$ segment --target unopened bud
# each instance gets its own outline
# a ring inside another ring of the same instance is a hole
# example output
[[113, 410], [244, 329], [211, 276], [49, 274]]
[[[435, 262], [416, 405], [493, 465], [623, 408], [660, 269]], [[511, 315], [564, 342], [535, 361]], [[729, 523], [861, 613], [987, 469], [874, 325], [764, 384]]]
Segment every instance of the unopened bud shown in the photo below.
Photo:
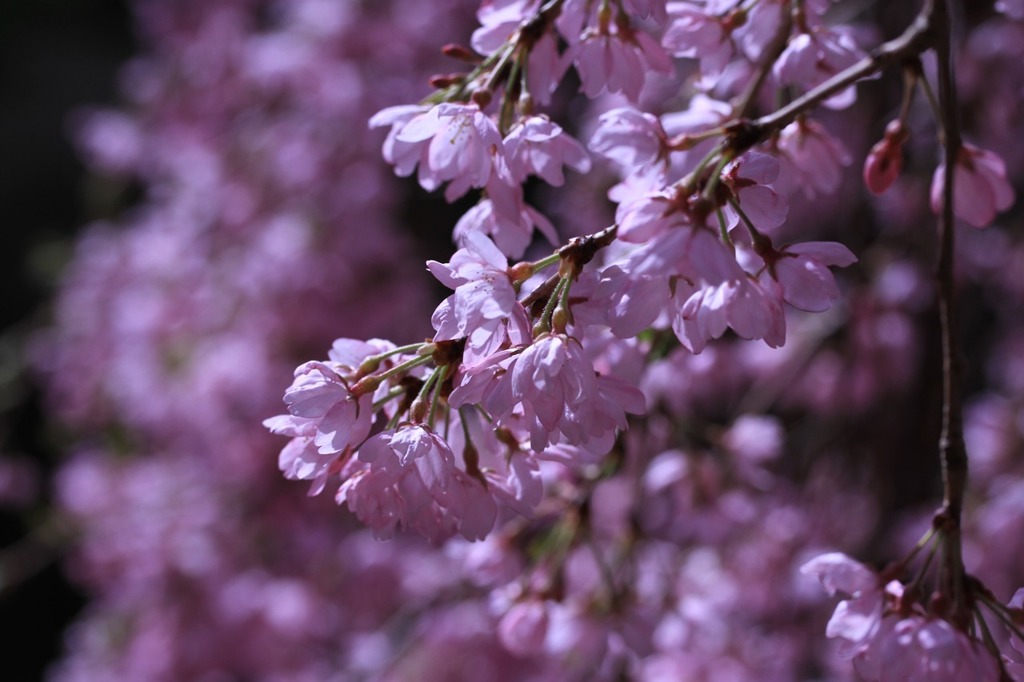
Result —
[[508, 276], [513, 283], [520, 283], [526, 280], [534, 274], [533, 266], [528, 262], [519, 262], [508, 269]]
[[535, 102], [533, 97], [529, 93], [523, 92], [518, 100], [517, 106], [521, 114], [528, 116], [533, 114], [535, 107]]
[[866, 158], [863, 173], [865, 183], [870, 191], [875, 194], [881, 194], [891, 187], [900, 174], [902, 167], [902, 150], [901, 141], [897, 141], [897, 137], [890, 137], [887, 132], [885, 137], [873, 146]]
[[414, 423], [423, 423], [424, 419], [426, 418], [430, 403], [418, 396], [413, 402], [409, 410], [410, 420]]
[[436, 89], [444, 89], [463, 82], [466, 77], [462, 74], [436, 74], [430, 77], [429, 84]]
[[467, 48], [461, 45], [453, 43], [449, 43], [442, 46], [441, 51], [445, 56], [460, 60], [469, 63], [476, 63], [480, 61], [479, 57]]
[[370, 356], [361, 363], [357, 371], [357, 377], [364, 377], [375, 372], [379, 369], [381, 362], [381, 358], [378, 356]]
[[572, 316], [570, 311], [566, 307], [559, 306], [554, 310], [552, 317], [552, 328], [557, 333], [564, 333], [568, 324], [572, 321]]
[[492, 99], [492, 93], [488, 90], [476, 90], [471, 97], [472, 101], [478, 105], [481, 110], [486, 108], [490, 103]]
[[382, 380], [378, 374], [365, 377], [354, 384], [351, 389], [352, 395], [357, 398], [363, 395], [374, 391], [379, 387], [382, 382]]

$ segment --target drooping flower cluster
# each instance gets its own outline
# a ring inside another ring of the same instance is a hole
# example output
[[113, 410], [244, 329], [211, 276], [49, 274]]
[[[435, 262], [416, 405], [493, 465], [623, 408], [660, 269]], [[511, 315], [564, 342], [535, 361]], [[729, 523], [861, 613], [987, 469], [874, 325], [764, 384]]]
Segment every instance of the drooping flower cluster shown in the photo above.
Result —
[[[826, 629], [861, 675], [874, 679], [991, 679], [1003, 669], [1019, 677], [1018, 639], [970, 631], [941, 589], [924, 594], [908, 572], [882, 575], [842, 554], [809, 559], [808, 548], [840, 546], [847, 552], [887, 552], [893, 510], [934, 504], [923, 457], [932, 401], [932, 300], [928, 193], [935, 153], [924, 117], [931, 71], [915, 67], [931, 35], [879, 45], [872, 31], [835, 23], [829, 1], [486, 0], [468, 25], [475, 3], [279, 1], [140, 3], [140, 18], [161, 48], [131, 70], [136, 115], [96, 114], [85, 120], [86, 151], [110, 172], [135, 174], [151, 192], [124, 230], [97, 229], [81, 244], [65, 286], [56, 327], [37, 352], [63, 416], [101, 436], [66, 467], [58, 483], [64, 510], [82, 531], [71, 565], [94, 598], [54, 676], [62, 680], [156, 679], [737, 680], [847, 679], [850, 665], [816, 642], [823, 596], [795, 577], [801, 564], [844, 597]], [[1024, 583], [1018, 427], [1021, 397], [1018, 245], [1001, 230], [969, 230], [960, 275], [987, 294], [977, 307], [1001, 345], [980, 334], [978, 357], [992, 357], [992, 393], [967, 412], [972, 466], [988, 499], [964, 523], [966, 563], [1001, 595]], [[956, 162], [954, 212], [979, 227], [1012, 205], [1014, 159], [988, 126], [964, 136], [1004, 155], [964, 145]], [[410, 265], [402, 221], [429, 243], [438, 220], [400, 188], [408, 177], [467, 210], [454, 224], [455, 253]], [[888, 64], [905, 65], [908, 96], [872, 151], [867, 112], [897, 110], [877, 85], [856, 86]], [[415, 104], [435, 42], [469, 37], [443, 48], [465, 71], [429, 77], [436, 92]], [[1021, 597], [1007, 607], [967, 580], [965, 593], [1013, 622]], [[864, 157], [870, 206], [848, 165]], [[1000, 93], [1020, 93], [1011, 69], [997, 69]], [[430, 275], [450, 291], [440, 303], [426, 301]], [[867, 10], [884, 36], [909, 30]], [[999, 57], [976, 46], [964, 72]], [[863, 472], [902, 462], [915, 476]]]
[[[1000, 668], [1006, 669], [980, 641], [943, 617], [942, 609], [947, 606], [938, 595], [931, 595], [931, 604], [921, 604], [920, 581], [905, 585], [895, 578], [882, 585], [886, 578], [842, 553], [830, 553], [815, 558], [801, 568], [803, 573], [817, 576], [829, 595], [841, 594], [843, 598], [830, 619], [826, 631], [828, 636], [843, 640], [839, 653], [844, 658], [853, 659], [854, 665], [862, 679], [873, 682], [896, 682], [900, 680], [963, 680], [1000, 681]], [[968, 597], [984, 602], [1020, 635], [1021, 631], [1013, 623], [1020, 620], [1019, 601], [1006, 606], [992, 601], [990, 596], [979, 592]], [[980, 628], [987, 633], [987, 642], [992, 641], [987, 625], [979, 620]], [[972, 583], [975, 590], [984, 589]]]

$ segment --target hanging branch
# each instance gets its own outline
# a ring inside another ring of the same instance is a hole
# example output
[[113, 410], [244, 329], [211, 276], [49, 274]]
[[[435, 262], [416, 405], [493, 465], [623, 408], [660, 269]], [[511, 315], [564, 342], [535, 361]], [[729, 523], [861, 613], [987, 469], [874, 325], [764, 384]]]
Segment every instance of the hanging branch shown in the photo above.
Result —
[[961, 141], [956, 105], [955, 87], [950, 42], [950, 20], [947, 0], [941, 0], [936, 4], [935, 43], [938, 65], [939, 110], [944, 141], [943, 149], [944, 177], [943, 204], [938, 223], [940, 250], [936, 274], [938, 283], [939, 304], [943, 359], [943, 422], [939, 447], [942, 461], [944, 488], [943, 509], [959, 527], [967, 475], [967, 457], [963, 434], [962, 395], [962, 361], [959, 343], [954, 278], [954, 223], [953, 204], [956, 162], [960, 151]]
[[971, 621], [971, 606], [966, 595], [960, 528], [963, 502], [968, 477], [968, 463], [963, 431], [962, 363], [955, 297], [954, 264], [955, 250], [954, 217], [955, 167], [961, 146], [950, 38], [951, 19], [947, 0], [938, 0], [935, 5], [934, 44], [938, 67], [938, 90], [940, 129], [943, 145], [943, 194], [942, 209], [938, 217], [939, 257], [936, 271], [942, 346], [943, 399], [941, 432], [939, 446], [944, 490], [943, 505], [936, 517], [936, 525], [942, 528], [945, 536], [942, 546], [943, 561], [940, 573], [943, 592], [952, 598], [950, 620], [964, 627]]

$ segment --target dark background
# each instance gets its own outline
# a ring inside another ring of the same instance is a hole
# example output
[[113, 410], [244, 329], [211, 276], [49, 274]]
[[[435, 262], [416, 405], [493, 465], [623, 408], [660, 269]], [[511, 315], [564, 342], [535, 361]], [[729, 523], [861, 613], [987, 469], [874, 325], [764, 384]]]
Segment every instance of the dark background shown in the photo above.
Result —
[[61, 266], [70, 253], [72, 236], [91, 218], [86, 209], [87, 178], [70, 139], [70, 114], [86, 105], [108, 105], [117, 103], [117, 70], [135, 51], [127, 3], [116, 0], [0, 0], [0, 273], [0, 456], [29, 459], [40, 467], [36, 501], [22, 507], [0, 507], [0, 679], [21, 682], [43, 679], [46, 665], [61, 653], [63, 629], [83, 607], [83, 599], [62, 575], [57, 564], [59, 551], [32, 541], [47, 524], [45, 510], [49, 492], [48, 478], [58, 457], [55, 439], [44, 419], [41, 398], [25, 366], [22, 350], [30, 333], [48, 320], [48, 304]]

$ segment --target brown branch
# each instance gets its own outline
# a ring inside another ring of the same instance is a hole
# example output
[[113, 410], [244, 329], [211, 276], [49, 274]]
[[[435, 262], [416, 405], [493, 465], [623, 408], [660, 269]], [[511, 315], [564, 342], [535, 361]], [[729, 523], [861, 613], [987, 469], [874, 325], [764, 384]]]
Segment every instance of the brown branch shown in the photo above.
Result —
[[795, 120], [798, 116], [866, 77], [873, 75], [888, 67], [919, 55], [932, 46], [935, 28], [936, 0], [927, 0], [922, 9], [908, 28], [900, 36], [877, 47], [866, 57], [779, 109], [752, 121], [736, 120], [726, 125], [726, 129], [733, 135], [733, 149], [740, 154]]
[[938, 218], [939, 254], [936, 273], [942, 346], [943, 403], [942, 412], [942, 429], [938, 445], [943, 477], [943, 505], [937, 516], [947, 522], [943, 544], [942, 592], [952, 599], [950, 620], [965, 630], [973, 619], [962, 558], [961, 517], [968, 476], [968, 459], [963, 431], [962, 358], [960, 346], [954, 272], [955, 251], [954, 214], [955, 169], [961, 146], [951, 40], [951, 19], [948, 0], [936, 0], [934, 18], [934, 47], [937, 59], [938, 105], [943, 153], [943, 187], [942, 208]]
[[936, 273], [938, 290], [943, 359], [943, 419], [939, 447], [942, 464], [944, 488], [943, 508], [959, 526], [967, 477], [967, 456], [963, 433], [962, 398], [962, 360], [959, 345], [954, 276], [954, 224], [953, 203], [956, 163], [961, 147], [950, 40], [948, 0], [941, 0], [937, 4], [939, 19], [936, 23], [936, 49], [938, 68], [938, 95], [944, 142], [943, 154], [944, 172], [943, 204], [938, 223], [940, 250]]

